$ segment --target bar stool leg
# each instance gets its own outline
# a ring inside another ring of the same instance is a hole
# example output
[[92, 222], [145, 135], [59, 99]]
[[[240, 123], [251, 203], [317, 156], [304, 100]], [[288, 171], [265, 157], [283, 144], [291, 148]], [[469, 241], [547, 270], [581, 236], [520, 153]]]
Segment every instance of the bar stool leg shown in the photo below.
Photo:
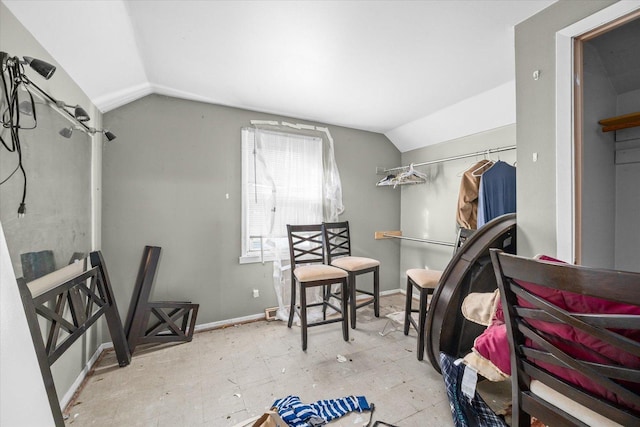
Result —
[[296, 286], [297, 288], [296, 282], [294, 277], [292, 277], [291, 295], [290, 310], [288, 322], [288, 327], [291, 328], [292, 326], [294, 316], [295, 312], [296, 302]]
[[409, 335], [409, 328], [411, 323], [412, 303], [412, 295], [413, 285], [411, 279], [407, 276], [406, 295], [405, 312], [404, 331], [404, 335]]
[[380, 315], [379, 291], [379, 267], [376, 267], [376, 268], [373, 273], [374, 275], [374, 313], [375, 317], [379, 317]]
[[322, 286], [323, 302], [322, 310], [323, 316], [323, 320], [327, 320], [326, 319], [327, 304], [331, 297], [332, 288], [332, 284], [328, 285]]
[[424, 357], [425, 343], [425, 328], [427, 309], [427, 299], [428, 293], [427, 289], [423, 288], [420, 292], [420, 299], [418, 331], [418, 360], [422, 361]]
[[307, 346], [307, 319], [306, 296], [306, 290], [303, 283], [300, 283], [300, 315], [301, 323], [302, 345], [302, 350], [306, 352]]
[[347, 285], [349, 298], [350, 318], [351, 328], [354, 329], [356, 328], [356, 312], [357, 308], [356, 293], [356, 275], [352, 272], [348, 273]]
[[[342, 298], [341, 303], [343, 322], [342, 320], [343, 337], [344, 341], [349, 341], [349, 333], [348, 322], [347, 309], [348, 305], [344, 298]], [[347, 282], [348, 278], [342, 279], [342, 295], [347, 295], [348, 290], [347, 289], [348, 285]]]

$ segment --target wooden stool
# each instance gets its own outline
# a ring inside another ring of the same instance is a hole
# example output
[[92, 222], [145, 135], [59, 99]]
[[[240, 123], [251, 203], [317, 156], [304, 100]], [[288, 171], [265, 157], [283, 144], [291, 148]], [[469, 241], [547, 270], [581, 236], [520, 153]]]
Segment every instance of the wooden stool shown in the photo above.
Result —
[[[356, 329], [356, 310], [373, 303], [374, 313], [375, 317], [379, 317], [379, 300], [380, 296], [379, 283], [379, 270], [380, 262], [375, 259], [364, 257], [352, 256], [351, 251], [349, 225], [348, 221], [343, 222], [329, 223], [323, 223], [323, 232], [327, 253], [328, 264], [346, 271], [348, 274], [348, 293], [347, 298], [350, 308], [351, 328]], [[356, 285], [356, 276], [373, 273], [373, 281], [371, 290], [359, 289]], [[364, 294], [372, 297], [372, 298], [358, 304], [357, 299], [357, 294]]]
[[[287, 228], [291, 266], [291, 300], [288, 327], [292, 327], [294, 312], [298, 310], [301, 324], [302, 351], [307, 351], [307, 331], [309, 327], [322, 325], [341, 321], [344, 341], [349, 341], [348, 330], [347, 299], [343, 297], [347, 295], [348, 276], [347, 272], [339, 268], [324, 264], [325, 257], [322, 225], [293, 225], [288, 224]], [[323, 300], [319, 302], [306, 303], [306, 289], [318, 286], [322, 287]], [[323, 320], [311, 323], [307, 322], [307, 307], [322, 306]], [[341, 284], [341, 304], [339, 308], [330, 302], [331, 286], [337, 283]], [[326, 319], [326, 307], [331, 307], [342, 316]], [[296, 303], [296, 288], [298, 283], [300, 288], [300, 298], [299, 311]]]
[[[427, 311], [427, 299], [428, 295], [433, 293], [439, 282], [442, 272], [437, 270], [415, 269], [410, 269], [406, 271], [407, 277], [406, 302], [405, 311], [404, 334], [408, 336], [410, 324], [416, 329], [418, 335], [417, 352], [417, 357], [419, 361], [423, 360], [425, 347], [425, 327]], [[413, 286], [420, 292], [419, 308], [415, 310], [412, 306], [412, 300]], [[418, 323], [413, 319], [411, 313], [419, 313]]]

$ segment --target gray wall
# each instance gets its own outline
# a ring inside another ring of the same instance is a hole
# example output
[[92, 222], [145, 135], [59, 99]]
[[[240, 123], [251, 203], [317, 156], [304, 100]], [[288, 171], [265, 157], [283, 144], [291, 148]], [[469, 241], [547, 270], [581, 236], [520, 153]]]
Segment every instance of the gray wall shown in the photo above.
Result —
[[[431, 179], [426, 184], [408, 185], [396, 188], [384, 187], [390, 191], [400, 191], [402, 195], [401, 214], [401, 228], [404, 236], [414, 237], [449, 242], [454, 242], [457, 234], [456, 217], [459, 190], [462, 173], [485, 156], [478, 156], [418, 167], [416, 169], [428, 174]], [[489, 131], [403, 153], [402, 164], [418, 163], [502, 147], [516, 145], [515, 125], [510, 125]], [[443, 270], [451, 258], [453, 251], [452, 247], [419, 242], [401, 241], [400, 280], [404, 288], [406, 270], [412, 268], [425, 268]], [[516, 149], [488, 155], [493, 160], [499, 159], [513, 164], [516, 158]]]
[[616, 93], [609, 79], [596, 49], [586, 42], [584, 46], [583, 97], [584, 102], [583, 117], [583, 173], [582, 212], [582, 251], [581, 264], [603, 268], [614, 268], [615, 222], [615, 145], [613, 139], [615, 132], [603, 133], [597, 121], [616, 115]]
[[[53, 252], [56, 269], [65, 266], [74, 252], [88, 253], [91, 247], [91, 139], [85, 134], [76, 130], [69, 140], [57, 134], [61, 129], [69, 126], [69, 122], [48, 106], [36, 100], [37, 124], [36, 129], [20, 131], [23, 163], [27, 177], [26, 216], [18, 218], [17, 211], [23, 193], [23, 176], [19, 170], [0, 188], [0, 216], [16, 276], [23, 277], [23, 267], [21, 263], [21, 254], [49, 250]], [[17, 166], [17, 153], [8, 153], [3, 149], [0, 164], [0, 179], [5, 179]], [[21, 123], [25, 126], [30, 126], [34, 123], [31, 117], [21, 115]], [[0, 108], [4, 111], [7, 103], [0, 101]], [[8, 136], [10, 132], [4, 132], [3, 137]], [[0, 87], [3, 101], [5, 95]], [[31, 74], [38, 85], [37, 77]], [[4, 140], [9, 143], [10, 138]]]
[[[615, 246], [615, 264], [614, 268], [629, 271], [640, 271], [640, 253], [637, 249], [637, 245], [640, 240], [640, 228], [637, 223], [640, 210], [640, 159], [640, 128], [636, 127], [610, 133], [620, 142], [615, 143], [616, 147], [616, 203]], [[617, 103], [616, 115], [621, 114], [626, 114], [632, 111], [640, 111], [640, 89], [618, 95], [616, 99]]]
[[[555, 38], [556, 32], [616, 2], [613, 1], [574, 1], [560, 0], [534, 16], [515, 26], [516, 87], [516, 104], [518, 155], [517, 181], [518, 231], [518, 254], [532, 256], [538, 253], [556, 254], [556, 233], [555, 132], [556, 128], [555, 119]], [[537, 81], [532, 79], [533, 70], [541, 70], [541, 78]], [[538, 153], [538, 162], [532, 162], [532, 153]]]
[[[17, 220], [16, 212], [21, 194], [21, 178], [18, 174], [0, 188], [0, 219], [6, 238], [10, 257], [2, 250], [1, 286], [16, 286], [15, 277], [22, 275], [19, 253], [30, 250], [55, 249], [57, 266], [66, 264], [73, 251], [89, 251], [95, 236], [92, 232], [93, 203], [92, 190], [95, 181], [90, 163], [96, 143], [79, 133], [70, 140], [62, 139], [57, 133], [65, 123], [47, 107], [39, 105], [39, 124], [36, 130], [23, 132], [25, 166], [28, 175], [27, 214], [23, 220]], [[26, 322], [17, 292], [4, 289], [0, 300], [2, 347], [2, 359], [0, 377], [2, 384], [2, 404], [0, 412], [0, 425], [48, 425], [51, 418], [48, 402], [41, 399], [44, 388], [38, 367], [30, 363], [34, 360], [35, 352], [31, 342], [24, 339]], [[91, 126], [99, 126], [101, 117], [85, 95], [68, 75], [17, 20], [4, 4], [0, 4], [0, 50], [15, 56], [30, 56], [44, 60], [58, 66], [55, 75], [47, 81], [28, 71], [38, 85], [60, 99], [82, 105], [92, 117]], [[94, 326], [86, 335], [87, 339], [76, 342], [51, 368], [59, 397], [63, 398], [101, 341], [98, 326]], [[15, 167], [15, 157], [1, 148], [0, 175], [4, 179]], [[36, 375], [15, 377], [27, 367], [36, 370]], [[5, 393], [7, 382], [11, 383], [11, 391]], [[12, 271], [7, 265], [12, 265], [16, 272]], [[29, 401], [28, 407], [23, 406], [25, 401]]]
[[[105, 126], [117, 133], [118, 139], [105, 147], [103, 154], [103, 251], [108, 264], [119, 308], [123, 317], [128, 305], [144, 245], [160, 245], [163, 249], [152, 297], [156, 300], [190, 300], [200, 304], [197, 324], [203, 324], [261, 313], [268, 307], [276, 306], [271, 263], [239, 265], [241, 222], [241, 127], [250, 125], [251, 119], [301, 122], [296, 119], [155, 95], [151, 95], [105, 114]], [[381, 263], [381, 289], [398, 289], [399, 248], [384, 241], [373, 241], [374, 231], [399, 228], [400, 222], [400, 192], [385, 192], [376, 187], [376, 166], [400, 163], [400, 153], [384, 135], [332, 126], [328, 126], [335, 141], [335, 154], [342, 181], [345, 212], [340, 218], [350, 220], [354, 253], [379, 259]], [[252, 298], [252, 288], [260, 291], [260, 298]]]

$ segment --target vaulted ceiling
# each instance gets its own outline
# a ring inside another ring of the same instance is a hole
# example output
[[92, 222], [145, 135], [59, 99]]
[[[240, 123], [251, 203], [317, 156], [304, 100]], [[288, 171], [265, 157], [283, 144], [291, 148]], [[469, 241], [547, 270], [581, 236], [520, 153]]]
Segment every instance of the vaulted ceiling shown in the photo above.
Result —
[[[515, 119], [514, 54], [513, 27], [549, 5], [554, 1], [148, 1], [141, 0], [25, 1], [1, 0], [67, 72], [103, 113], [151, 93], [156, 93], [387, 134], [401, 152], [457, 136], [437, 128], [448, 113], [494, 117], [475, 127], [513, 123]], [[456, 131], [470, 133], [487, 129], [465, 129], [461, 123]]]

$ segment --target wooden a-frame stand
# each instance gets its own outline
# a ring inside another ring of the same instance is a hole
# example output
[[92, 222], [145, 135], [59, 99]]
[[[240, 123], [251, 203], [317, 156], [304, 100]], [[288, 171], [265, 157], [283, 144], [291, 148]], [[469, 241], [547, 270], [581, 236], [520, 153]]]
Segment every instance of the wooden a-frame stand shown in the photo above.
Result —
[[199, 304], [175, 301], [150, 302], [149, 298], [153, 282], [159, 261], [161, 248], [156, 246], [145, 246], [127, 317], [125, 325], [125, 329], [130, 350], [133, 353], [137, 345], [148, 343], [180, 342], [191, 341], [195, 325]]

